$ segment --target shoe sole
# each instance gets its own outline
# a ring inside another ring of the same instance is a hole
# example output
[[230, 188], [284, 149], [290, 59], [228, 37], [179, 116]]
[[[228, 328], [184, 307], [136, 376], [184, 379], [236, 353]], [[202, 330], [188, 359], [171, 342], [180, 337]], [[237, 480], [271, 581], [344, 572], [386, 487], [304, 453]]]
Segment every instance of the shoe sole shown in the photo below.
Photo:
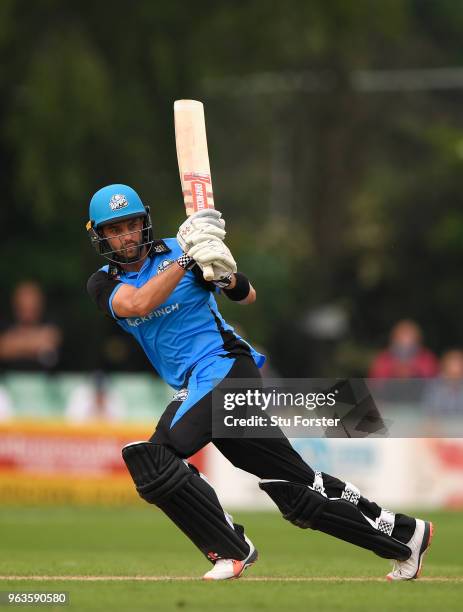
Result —
[[239, 579], [245, 570], [256, 562], [258, 558], [258, 553], [257, 549], [254, 549], [254, 550], [250, 556], [245, 562], [242, 568], [238, 574], [235, 576], [231, 578], [233, 579]]
[[434, 533], [434, 526], [432, 522], [425, 522], [425, 531], [420, 551], [419, 560], [419, 564], [418, 569], [416, 573], [412, 579], [416, 579], [420, 577], [422, 570], [422, 566], [424, 554], [426, 553], [431, 545]]
[[249, 558], [245, 560], [243, 566], [240, 570], [236, 575], [221, 579], [217, 579], [209, 577], [203, 577], [202, 579], [206, 581], [234, 580], [240, 578], [245, 570], [256, 562], [258, 558], [258, 552], [255, 548], [251, 554], [250, 554]]

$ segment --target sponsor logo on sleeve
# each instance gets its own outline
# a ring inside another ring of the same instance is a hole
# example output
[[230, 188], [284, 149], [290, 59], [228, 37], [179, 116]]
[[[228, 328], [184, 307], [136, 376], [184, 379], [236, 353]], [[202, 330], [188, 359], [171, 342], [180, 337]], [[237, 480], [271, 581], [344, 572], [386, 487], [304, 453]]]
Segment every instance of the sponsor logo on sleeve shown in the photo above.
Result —
[[165, 259], [158, 265], [157, 274], [159, 274], [165, 270], [172, 264], [174, 263], [174, 260], [169, 259]]

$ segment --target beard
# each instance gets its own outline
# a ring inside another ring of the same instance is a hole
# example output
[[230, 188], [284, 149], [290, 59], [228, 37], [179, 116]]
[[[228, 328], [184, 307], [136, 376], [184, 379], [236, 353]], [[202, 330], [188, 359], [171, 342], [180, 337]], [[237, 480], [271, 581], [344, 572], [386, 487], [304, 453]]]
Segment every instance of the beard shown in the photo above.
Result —
[[152, 244], [152, 239], [149, 233], [150, 229], [144, 228], [143, 229], [126, 232], [119, 235], [111, 236], [105, 235], [104, 229], [101, 233], [99, 238], [102, 244], [99, 251], [103, 256], [116, 264], [130, 264], [135, 263], [145, 258], [149, 252]]
[[138, 261], [142, 256], [142, 250], [144, 246], [142, 243], [131, 242], [121, 247], [117, 252], [117, 256], [121, 263], [130, 263]]

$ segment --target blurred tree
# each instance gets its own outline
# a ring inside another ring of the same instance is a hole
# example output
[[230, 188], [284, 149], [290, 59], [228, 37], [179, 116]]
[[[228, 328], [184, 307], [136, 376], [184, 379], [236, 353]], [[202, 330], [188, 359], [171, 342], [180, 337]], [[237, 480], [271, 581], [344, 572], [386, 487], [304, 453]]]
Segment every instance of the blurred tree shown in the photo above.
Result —
[[[462, 91], [452, 89], [368, 92], [364, 86], [367, 70], [457, 66], [462, 62], [463, 9], [458, 2], [422, 0], [356, 1], [293, 0], [290, 4], [253, 0], [230, 2], [203, 1], [200, 6], [178, 0], [98, 3], [87, 0], [4, 0], [0, 5], [0, 156], [4, 205], [0, 212], [3, 229], [3, 290], [6, 294], [24, 276], [42, 281], [67, 331], [68, 367], [94, 367], [106, 357], [94, 347], [111, 345], [110, 324], [99, 317], [85, 294], [85, 279], [100, 263], [90, 249], [84, 229], [89, 198], [96, 189], [109, 182], [131, 183], [152, 208], [157, 235], [174, 235], [183, 213], [176, 163], [172, 111], [173, 99], [197, 96], [205, 101], [215, 194], [230, 226], [229, 241], [242, 267], [254, 279], [260, 298], [254, 307], [237, 311], [233, 303], [222, 304], [227, 318], [239, 319], [249, 337], [270, 349], [277, 368], [285, 375], [363, 373], [373, 350], [382, 344], [393, 321], [404, 316], [416, 318], [424, 327], [428, 342], [435, 350], [463, 342], [463, 323], [458, 315], [461, 298], [460, 270], [463, 259], [463, 221], [460, 179], [463, 156]], [[307, 313], [328, 303], [343, 309], [350, 322], [350, 331], [336, 341], [314, 339], [304, 325]]]

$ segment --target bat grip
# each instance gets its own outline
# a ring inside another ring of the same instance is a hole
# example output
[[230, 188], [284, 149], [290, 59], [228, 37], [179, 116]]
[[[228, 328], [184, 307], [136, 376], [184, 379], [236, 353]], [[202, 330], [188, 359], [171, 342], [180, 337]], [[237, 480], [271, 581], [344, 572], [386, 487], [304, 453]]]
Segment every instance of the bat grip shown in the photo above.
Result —
[[212, 265], [205, 265], [203, 269], [203, 278], [207, 281], [212, 281], [214, 277], [214, 273]]

